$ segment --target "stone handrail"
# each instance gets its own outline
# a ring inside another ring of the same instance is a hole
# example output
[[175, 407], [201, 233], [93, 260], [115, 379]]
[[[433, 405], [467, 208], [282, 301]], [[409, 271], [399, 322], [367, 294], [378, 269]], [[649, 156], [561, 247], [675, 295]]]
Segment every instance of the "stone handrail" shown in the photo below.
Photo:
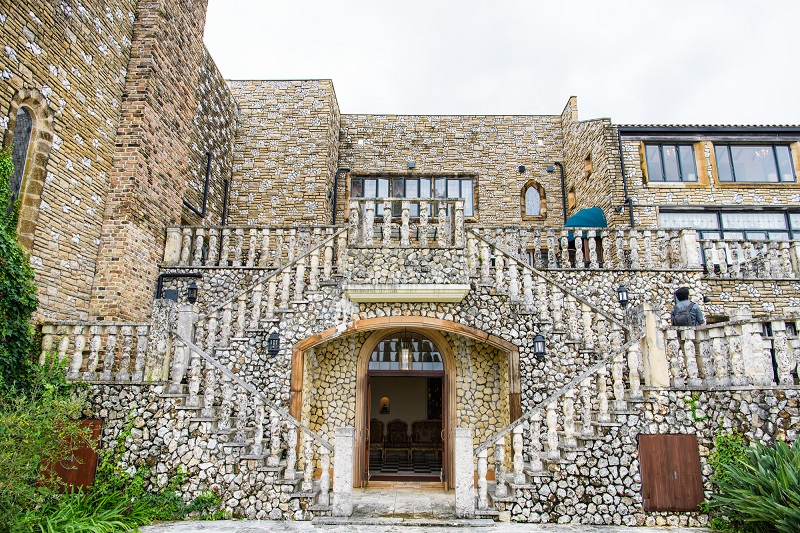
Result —
[[615, 269], [638, 270], [700, 268], [700, 258], [698, 254], [695, 230], [663, 230], [619, 228], [567, 228], [563, 227], [527, 228], [500, 226], [469, 225], [470, 229], [507, 253], [538, 269]]
[[784, 241], [729, 239], [699, 239], [703, 254], [705, 271], [709, 277], [734, 278], [800, 278], [800, 240]]
[[204, 226], [167, 227], [163, 267], [245, 267], [278, 268], [292, 261], [307, 250], [316, 246], [325, 238], [344, 226], [313, 226], [291, 227], [269, 226], [226, 226], [222, 227]]
[[[355, 247], [359, 246], [366, 247], [379, 246], [460, 247], [464, 246], [464, 199], [360, 198], [351, 198], [349, 202], [349, 222], [348, 245]], [[376, 245], [375, 230], [381, 235]], [[430, 223], [435, 216], [436, 224]], [[416, 223], [412, 223], [412, 218], [416, 219]], [[376, 211], [383, 212], [376, 216]]]
[[[670, 327], [665, 330], [667, 357], [670, 363], [671, 385], [677, 387], [708, 388], [734, 386], [774, 386], [776, 381], [782, 385], [795, 385], [792, 372], [800, 372], [800, 340], [796, 334], [800, 325], [800, 315], [796, 314], [763, 319], [753, 318], [748, 307], [743, 306], [736, 317], [729, 322], [693, 327]], [[771, 332], [771, 336], [765, 336], [764, 331]]]
[[43, 363], [48, 354], [55, 351], [60, 361], [67, 362], [67, 379], [74, 381], [108, 381], [129, 382], [160, 381], [166, 378], [169, 361], [167, 346], [156, 346], [149, 341], [150, 325], [146, 323], [130, 322], [59, 321], [42, 324], [42, 350], [39, 363]]

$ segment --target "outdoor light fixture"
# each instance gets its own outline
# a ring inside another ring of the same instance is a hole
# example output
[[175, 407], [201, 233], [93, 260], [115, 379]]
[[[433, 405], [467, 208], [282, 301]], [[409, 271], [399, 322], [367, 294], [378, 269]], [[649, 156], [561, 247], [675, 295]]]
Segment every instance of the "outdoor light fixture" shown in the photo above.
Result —
[[272, 331], [267, 339], [267, 351], [269, 355], [274, 356], [278, 354], [280, 350], [280, 337], [277, 331]]
[[408, 169], [414, 169], [415, 167], [415, 162], [413, 161], [409, 161], [408, 164]]
[[538, 361], [543, 360], [546, 354], [546, 343], [544, 338], [541, 334], [537, 334], [533, 340], [533, 347], [534, 355]]
[[521, 173], [524, 173], [526, 169], [527, 168], [523, 165], [519, 165], [518, 167], [518, 171]]
[[198, 294], [198, 289], [197, 285], [193, 280], [187, 289], [187, 298], [190, 304], [194, 304], [197, 300]]
[[562, 202], [562, 207], [564, 223], [566, 224], [568, 218], [567, 215], [567, 200], [565, 178], [564, 170], [563, 165], [559, 162], [555, 162], [551, 165], [547, 165], [545, 169], [547, 173], [551, 173], [555, 172], [556, 165], [559, 169], [561, 190]]
[[617, 288], [617, 293], [618, 301], [623, 309], [626, 308], [629, 302], [629, 298], [628, 289], [624, 285], [620, 285], [618, 289]]
[[707, 295], [703, 295], [702, 298], [703, 303], [709, 303], [711, 302], [711, 298]]

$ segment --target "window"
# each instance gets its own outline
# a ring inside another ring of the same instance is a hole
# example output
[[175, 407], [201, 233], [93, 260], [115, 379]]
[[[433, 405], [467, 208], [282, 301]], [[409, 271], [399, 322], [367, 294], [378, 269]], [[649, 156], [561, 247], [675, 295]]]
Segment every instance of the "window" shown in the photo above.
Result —
[[702, 212], [694, 211], [685, 211], [663, 212], [659, 213], [660, 227], [666, 229], [697, 228], [700, 238], [719, 239], [784, 240], [800, 237], [800, 213], [792, 213], [769, 211], [711, 211], [707, 210]]
[[648, 182], [697, 182], [698, 180], [695, 160], [694, 147], [690, 144], [647, 144], [645, 148]]
[[718, 176], [719, 182], [766, 182], [771, 183], [796, 181], [790, 147], [786, 145], [721, 145], [717, 144], [715, 150]]
[[522, 209], [523, 217], [544, 217], [546, 210], [544, 198], [545, 199], [544, 189], [536, 182], [532, 180], [526, 183], [522, 190]]
[[[472, 178], [439, 177], [413, 177], [356, 177], [351, 180], [350, 197], [355, 198], [396, 198], [427, 199], [446, 198], [451, 199], [460, 198], [464, 200], [464, 215], [468, 217], [474, 216], [474, 186]], [[393, 216], [401, 216], [401, 206], [399, 202], [392, 205]], [[419, 204], [412, 204], [410, 215], [414, 217], [419, 217]], [[383, 205], [377, 202], [375, 216], [383, 216]], [[435, 217], [436, 207], [435, 203], [432, 212]]]
[[9, 215], [13, 212], [14, 206], [20, 196], [25, 168], [28, 157], [28, 151], [32, 132], [33, 122], [31, 114], [24, 108], [20, 107], [16, 115], [12, 137], [12, 159], [14, 170], [9, 182], [11, 196], [10, 197], [10, 202], [6, 209], [6, 214]]

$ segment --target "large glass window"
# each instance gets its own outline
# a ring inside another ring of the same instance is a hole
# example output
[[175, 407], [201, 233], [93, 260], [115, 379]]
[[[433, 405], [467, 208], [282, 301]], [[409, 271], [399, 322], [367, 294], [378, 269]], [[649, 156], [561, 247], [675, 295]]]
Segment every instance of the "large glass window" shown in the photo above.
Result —
[[375, 348], [370, 356], [368, 367], [369, 371], [417, 371], [440, 372], [444, 370], [443, 357], [436, 345], [429, 339], [421, 334], [409, 332], [404, 334], [396, 334], [383, 339]]
[[718, 144], [714, 146], [717, 164], [718, 180], [723, 182], [792, 182], [796, 180], [790, 147], [786, 145], [732, 145]]
[[[409, 198], [413, 199], [450, 198], [460, 198], [464, 200], [464, 215], [468, 217], [474, 216], [474, 186], [472, 178], [424, 178], [396, 177], [390, 178], [374, 177], [356, 177], [351, 180], [351, 198]], [[414, 217], [419, 217], [419, 204], [412, 204], [410, 215]], [[399, 203], [392, 205], [393, 216], [400, 216], [401, 207]], [[376, 216], [383, 216], [383, 207], [380, 202], [376, 202]], [[431, 212], [435, 216], [436, 205]]]
[[648, 176], [648, 181], [663, 182], [697, 182], [697, 175], [694, 149], [691, 144], [682, 145], [668, 144], [647, 144], [645, 148]]
[[670, 229], [693, 228], [697, 230], [701, 238], [718, 239], [784, 240], [791, 238], [800, 238], [800, 213], [795, 213], [760, 211], [705, 211], [701, 212], [687, 211], [671, 211], [659, 213], [660, 228]]
[[12, 141], [12, 154], [13, 172], [10, 178], [9, 186], [11, 195], [9, 204], [6, 208], [6, 214], [9, 215], [13, 212], [14, 206], [20, 195], [31, 135], [33, 122], [30, 114], [25, 108], [20, 108], [17, 113], [14, 126]]

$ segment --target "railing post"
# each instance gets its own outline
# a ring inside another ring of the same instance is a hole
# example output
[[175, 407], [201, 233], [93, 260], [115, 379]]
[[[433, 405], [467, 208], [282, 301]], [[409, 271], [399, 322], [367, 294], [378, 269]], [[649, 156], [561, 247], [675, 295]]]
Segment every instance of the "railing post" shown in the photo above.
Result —
[[773, 347], [777, 368], [779, 383], [782, 385], [793, 385], [794, 381], [791, 373], [796, 367], [789, 351], [788, 339], [786, 329], [786, 323], [782, 320], [772, 321], [773, 343]]
[[235, 393], [233, 383], [231, 379], [227, 374], [223, 374], [222, 379], [221, 394], [221, 398], [219, 410], [219, 418], [217, 422], [217, 427], [224, 432], [230, 431], [231, 426], [231, 420], [233, 409], [233, 398]]
[[518, 266], [515, 260], [511, 259], [508, 263], [509, 300], [513, 303], [519, 303], [519, 279]]
[[593, 325], [593, 315], [591, 307], [587, 304], [581, 303], [583, 331], [583, 344], [585, 350], [594, 350], [595, 344]]
[[629, 394], [632, 399], [639, 399], [643, 397], [641, 386], [641, 378], [639, 373], [640, 349], [638, 342], [635, 342], [628, 347], [627, 356], [629, 383]]
[[201, 412], [201, 416], [207, 418], [212, 418], [214, 415], [214, 404], [215, 402], [217, 381], [216, 370], [212, 365], [206, 365], [206, 371], [203, 401], [203, 408]]
[[564, 442], [565, 448], [573, 448], [577, 446], [577, 440], [575, 434], [575, 413], [574, 404], [575, 390], [571, 389], [564, 393], [562, 410], [564, 417]]
[[501, 437], [494, 445], [495, 475], [496, 484], [495, 485], [495, 498], [503, 498], [507, 497], [508, 493], [505, 464], [505, 437]]
[[457, 518], [473, 518], [475, 510], [474, 481], [472, 429], [467, 428], [454, 428], [455, 479], [455, 514]]
[[695, 343], [696, 333], [694, 329], [685, 329], [680, 332], [688, 378], [688, 387], [700, 387], [703, 383], [699, 375], [699, 371], [697, 363], [697, 356]]
[[679, 246], [681, 261], [681, 266], [692, 269], [700, 267], [700, 258], [698, 253], [697, 240], [697, 234], [695, 229], [682, 229], [679, 236], [680, 242]]
[[325, 506], [330, 505], [330, 486], [331, 482], [330, 473], [331, 462], [330, 451], [325, 446], [321, 446], [319, 451], [320, 457], [320, 467], [321, 471], [320, 478], [320, 492], [318, 498], [318, 504]]
[[714, 385], [724, 387], [730, 385], [729, 359], [728, 340], [725, 336], [725, 327], [714, 327], [709, 330], [709, 336], [711, 340], [711, 348], [713, 356], [713, 365], [715, 376]]
[[548, 244], [547, 259], [547, 264], [549, 269], [554, 269], [558, 267], [557, 261], [556, 248], [556, 240], [554, 230], [550, 229], [547, 232], [547, 240]]
[[[294, 479], [296, 475], [297, 459], [296, 449], [298, 440], [298, 432], [296, 426], [290, 425], [287, 431], [287, 443], [286, 466], [284, 473], [286, 479]], [[280, 420], [277, 413], [272, 412], [271, 415], [271, 446], [270, 457], [275, 457], [278, 459], [275, 464], [277, 465], [279, 461], [280, 449]], [[273, 437], [278, 446], [274, 448], [272, 441]]]
[[653, 259], [654, 251], [652, 247], [652, 234], [651, 230], [643, 230], [643, 248], [645, 263], [646, 268], [650, 270], [654, 268], [654, 261]]
[[597, 384], [598, 406], [598, 422], [605, 423], [612, 421], [609, 411], [609, 407], [607, 387], [607, 368], [604, 366], [597, 371]]
[[477, 453], [477, 471], [478, 477], [477, 482], [478, 488], [477, 486], [478, 497], [477, 506], [479, 510], [486, 510], [488, 507], [488, 485], [487, 481], [488, 465], [488, 450], [483, 450]]
[[532, 277], [528, 269], [525, 269], [523, 273], [523, 306], [526, 312], [533, 312], [535, 303], [534, 301], [533, 288], [533, 282]]
[[374, 240], [374, 229], [375, 207], [375, 202], [370, 201], [365, 204], [365, 210], [362, 233], [362, 242], [363, 246], [373, 246]]
[[542, 454], [543, 448], [541, 440], [541, 427], [542, 415], [538, 410], [531, 415], [529, 430], [530, 450], [530, 470], [533, 472], [541, 472], [543, 469]]
[[455, 202], [454, 237], [454, 246], [459, 247], [463, 247], [465, 243], [464, 205], [464, 200], [458, 200]]
[[548, 431], [547, 430], [548, 449], [547, 456], [548, 460], [555, 461], [560, 460], [560, 453], [558, 447], [557, 418], [557, 413], [556, 411], [557, 405], [555, 401], [548, 403], [547, 408], [546, 420]]
[[182, 236], [180, 227], [168, 227], [167, 229], [164, 256], [164, 266], [173, 266], [179, 263], [181, 254]]
[[351, 246], [355, 246], [359, 244], [361, 240], [360, 237], [359, 210], [359, 202], [355, 200], [351, 200], [349, 210], [348, 221], [349, 225], [348, 230], [348, 244]]
[[671, 373], [671, 386], [675, 388], [683, 388], [685, 385], [685, 367], [683, 359], [683, 354], [680, 348], [678, 337], [678, 331], [670, 328], [666, 330], [667, 338], [667, 357], [669, 358]]
[[201, 378], [201, 360], [198, 354], [194, 350], [190, 350], [190, 359], [188, 375], [188, 396], [186, 400], [186, 405], [190, 407], [197, 407], [199, 404], [199, 393]]
[[491, 284], [490, 271], [491, 261], [490, 254], [489, 245], [484, 241], [480, 241], [481, 259], [481, 284], [486, 285]]
[[590, 388], [591, 382], [591, 378], [587, 378], [582, 381], [580, 387], [581, 409], [581, 419], [582, 423], [581, 434], [584, 437], [594, 437], [594, 427], [591, 420], [592, 406]]
[[301, 484], [301, 490], [304, 492], [311, 492], [313, 489], [313, 440], [309, 435], [304, 435], [303, 442], [303, 480]]
[[254, 404], [254, 428], [253, 443], [251, 447], [250, 453], [255, 456], [260, 456], [263, 452], [264, 424], [265, 418], [265, 410], [263, 401], [258, 396], [254, 396], [253, 400]]
[[335, 449], [334, 453], [336, 462], [340, 467], [334, 469], [334, 486], [332, 512], [333, 516], [351, 516], [353, 509], [352, 499], [353, 471], [352, 467], [354, 456], [354, 436], [355, 430], [351, 427], [335, 428]]

